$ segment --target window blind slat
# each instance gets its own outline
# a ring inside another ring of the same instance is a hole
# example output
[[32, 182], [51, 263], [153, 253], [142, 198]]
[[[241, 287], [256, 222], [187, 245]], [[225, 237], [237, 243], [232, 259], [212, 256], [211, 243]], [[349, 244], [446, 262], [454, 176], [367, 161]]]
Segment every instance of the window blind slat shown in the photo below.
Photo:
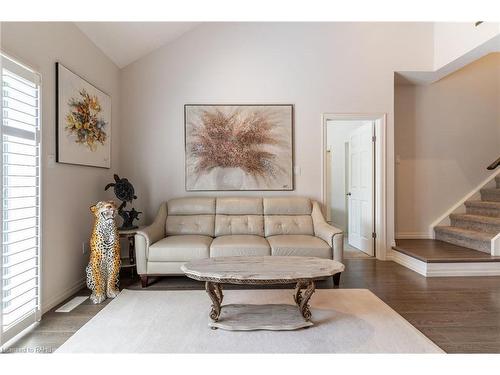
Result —
[[12, 229], [5, 230], [4, 233], [5, 234], [9, 234], [16, 233], [31, 229], [36, 229], [36, 225], [34, 225], [30, 223], [30, 225], [24, 227]]
[[13, 208], [8, 208], [3, 210], [6, 211], [14, 211], [28, 209], [34, 208], [38, 208], [40, 206], [34, 205], [29, 205], [29, 206]]
[[33, 267], [32, 269], [27, 270], [23, 272], [20, 272], [15, 275], [9, 276], [9, 278], [5, 280], [6, 285], [4, 286], [4, 290], [8, 290], [9, 288], [13, 289], [14, 288], [21, 283], [29, 279], [34, 279], [38, 278], [37, 267]]
[[[38, 268], [38, 266], [34, 266], [32, 267], [17, 271], [16, 273], [6, 276], [4, 276], [3, 280], [8, 282], [8, 281], [31, 271], [36, 271]], [[17, 284], [13, 284], [11, 285], [15, 285]]]
[[31, 219], [37, 218], [37, 216], [32, 216], [30, 217], [23, 217], [15, 219], [4, 219], [4, 223], [12, 223], [17, 222], [22, 220]]
[[5, 257], [8, 257], [20, 254], [24, 252], [26, 252], [32, 250], [36, 250], [36, 247], [30, 246], [30, 247], [19, 250], [12, 252], [3, 253], [4, 258]]
[[3, 85], [2, 89], [4, 93], [4, 96], [10, 97], [12, 97], [8, 94], [12, 92], [18, 94], [16, 95], [21, 95], [25, 96], [29, 98], [38, 100], [38, 95], [32, 95], [24, 92], [14, 87], [6, 85]]
[[14, 291], [14, 289], [16, 293], [11, 295], [10, 297], [6, 297], [4, 298], [4, 302], [12, 304], [12, 302], [18, 300], [22, 297], [25, 297], [25, 299], [29, 299], [31, 298], [26, 298], [26, 295], [31, 295], [36, 291], [38, 287], [37, 286], [33, 286], [28, 283], [24, 283], [23, 285], [19, 285], [15, 288], [10, 290], [10, 292]]
[[[8, 270], [6, 271], [12, 270], [16, 270], [16, 273], [21, 272], [25, 270], [27, 270], [31, 268], [35, 262], [34, 260], [36, 260], [36, 254], [35, 256], [31, 256], [24, 259], [19, 260], [16, 262], [11, 263], [13, 264], [9, 264], [9, 262], [5, 263], [4, 267]], [[8, 272], [7, 275], [8, 277]]]
[[34, 89], [38, 88], [37, 87], [36, 83], [32, 82], [29, 80], [18, 75], [13, 73], [6, 69], [4, 69], [3, 74], [5, 78], [5, 81], [8, 82], [9, 80], [13, 80], [27, 87]]
[[[29, 147], [36, 148], [38, 147], [34, 144], [30, 143], [26, 143], [27, 140], [25, 139], [19, 139], [25, 141], [25, 142], [16, 141], [10, 140], [4, 141], [4, 145], [10, 145], [8, 144], [15, 145], [19, 145]], [[3, 138], [10, 138], [8, 135]], [[5, 134], [3, 135], [5, 136]]]
[[[6, 110], [9, 115], [11, 111], [13, 111], [18, 114], [20, 114], [31, 117], [35, 119], [38, 117], [37, 113], [30, 113], [23, 110], [18, 109], [9, 105], [9, 102], [5, 102], [3, 108], [5, 112]], [[3, 117], [7, 119], [8, 119], [11, 117], [8, 115], [6, 116]], [[15, 120], [15, 117], [11, 118], [11, 119]]]
[[21, 104], [21, 105], [30, 107], [31, 108], [36, 111], [38, 110], [37, 100], [35, 99], [30, 101], [29, 99], [25, 100], [20, 99], [20, 97], [17, 98], [12, 96], [6, 95], [4, 95], [4, 102], [9, 103], [13, 101], [15, 103]]
[[[13, 313], [17, 310], [24, 307], [25, 306], [38, 299], [38, 297], [36, 296], [31, 296], [28, 298], [26, 298], [19, 303], [11, 307], [4, 310], [4, 315], [8, 315]], [[32, 307], [34, 308], [37, 306], [36, 305]], [[19, 297], [23, 297], [23, 294], [22, 296]]]
[[29, 277], [24, 279], [26, 280], [16, 283], [16, 285], [9, 287], [4, 287], [3, 292], [6, 293], [11, 293], [13, 290], [23, 286], [32, 282], [38, 277], [36, 276], [33, 276]]

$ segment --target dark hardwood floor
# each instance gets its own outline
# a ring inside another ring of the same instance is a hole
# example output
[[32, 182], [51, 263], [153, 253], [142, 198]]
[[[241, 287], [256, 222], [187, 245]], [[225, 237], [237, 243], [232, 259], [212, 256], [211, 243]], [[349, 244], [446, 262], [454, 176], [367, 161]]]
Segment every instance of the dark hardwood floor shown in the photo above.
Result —
[[[346, 269], [341, 278], [341, 288], [365, 288], [370, 290], [448, 353], [500, 353], [500, 277], [476, 277], [426, 278], [393, 262], [383, 262], [372, 259], [349, 259], [345, 261]], [[52, 310], [44, 315], [42, 321], [27, 335], [11, 345], [7, 352], [52, 352], [104, 307], [107, 302], [101, 305], [92, 305], [89, 300], [69, 313], [56, 313]], [[153, 280], [148, 289], [157, 290], [188, 289], [204, 289], [203, 284], [183, 277], [167, 277]], [[133, 289], [140, 289], [139, 279], [130, 279], [125, 274], [122, 278], [122, 287]], [[317, 284], [317, 288], [333, 288], [331, 279]], [[87, 295], [89, 291], [83, 290], [75, 295]]]
[[463, 247], [442, 241], [430, 239], [408, 239], [404, 240], [396, 240], [396, 246], [393, 246], [393, 249], [407, 255], [428, 263], [442, 263], [479, 262], [500, 262], [500, 256], [492, 256], [486, 253]]

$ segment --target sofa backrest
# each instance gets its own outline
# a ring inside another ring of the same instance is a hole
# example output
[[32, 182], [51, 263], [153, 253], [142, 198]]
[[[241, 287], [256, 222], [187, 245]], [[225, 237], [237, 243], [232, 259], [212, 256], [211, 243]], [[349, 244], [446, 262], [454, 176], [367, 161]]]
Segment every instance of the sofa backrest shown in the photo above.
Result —
[[263, 199], [265, 236], [291, 234], [314, 235], [314, 229], [311, 215], [312, 211], [312, 204], [309, 198], [293, 197], [272, 197]]
[[215, 234], [215, 236], [232, 235], [253, 235], [264, 236], [263, 202], [262, 198], [244, 197], [222, 197], [216, 199]]
[[267, 236], [290, 234], [314, 235], [313, 221], [311, 216], [312, 210], [312, 203], [310, 199], [298, 197], [271, 197], [267, 198], [253, 197], [192, 197], [172, 199], [167, 202], [168, 215], [166, 222], [166, 235], [205, 235], [215, 237], [226, 235], [252, 235]]
[[213, 236], [215, 235], [215, 198], [211, 197], [193, 197], [191, 198], [180, 198], [169, 200], [167, 204], [167, 210], [168, 214], [166, 222], [166, 235], [185, 235], [190, 234]]

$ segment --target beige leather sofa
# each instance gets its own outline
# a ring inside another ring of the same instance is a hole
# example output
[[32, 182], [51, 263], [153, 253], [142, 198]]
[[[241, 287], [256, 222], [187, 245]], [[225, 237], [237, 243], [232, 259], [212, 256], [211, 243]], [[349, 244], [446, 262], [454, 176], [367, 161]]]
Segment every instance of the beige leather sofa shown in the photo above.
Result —
[[[169, 275], [179, 275], [183, 274], [180, 268], [184, 263], [196, 259], [225, 256], [310, 256], [343, 261], [343, 235], [342, 231], [326, 223], [318, 203], [307, 198], [291, 197], [273, 197], [265, 198], [243, 197], [190, 197], [169, 200], [161, 205], [153, 223], [137, 232], [135, 238], [137, 271], [141, 278], [143, 288], [148, 285], [148, 276]], [[334, 284], [339, 285], [340, 273], [334, 277]]]

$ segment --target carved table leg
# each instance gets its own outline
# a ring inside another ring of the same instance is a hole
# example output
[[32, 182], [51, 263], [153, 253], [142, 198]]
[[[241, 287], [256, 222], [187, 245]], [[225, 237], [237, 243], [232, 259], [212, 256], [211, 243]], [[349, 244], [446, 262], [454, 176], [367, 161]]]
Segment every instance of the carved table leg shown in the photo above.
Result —
[[298, 281], [300, 282], [297, 282], [294, 294], [294, 300], [296, 304], [300, 307], [300, 304], [302, 300], [302, 296], [301, 289], [305, 287], [306, 285], [307, 284], [302, 281]]
[[222, 289], [219, 283], [205, 282], [205, 288], [207, 293], [212, 301], [211, 311], [209, 315], [212, 320], [216, 322], [220, 316], [221, 310], [221, 305], [223, 297]]
[[224, 297], [222, 290], [221, 284], [217, 283], [215, 283], [214, 286], [215, 286], [215, 290], [217, 294], [220, 305], [222, 306], [223, 297]]
[[[307, 282], [298, 282], [296, 286], [294, 297], [295, 302], [298, 306], [301, 314], [306, 321], [310, 321], [311, 317], [310, 307], [308, 303], [311, 297], [315, 290], [315, 284], [313, 280]], [[305, 287], [306, 288], [303, 295], [301, 289]]]

